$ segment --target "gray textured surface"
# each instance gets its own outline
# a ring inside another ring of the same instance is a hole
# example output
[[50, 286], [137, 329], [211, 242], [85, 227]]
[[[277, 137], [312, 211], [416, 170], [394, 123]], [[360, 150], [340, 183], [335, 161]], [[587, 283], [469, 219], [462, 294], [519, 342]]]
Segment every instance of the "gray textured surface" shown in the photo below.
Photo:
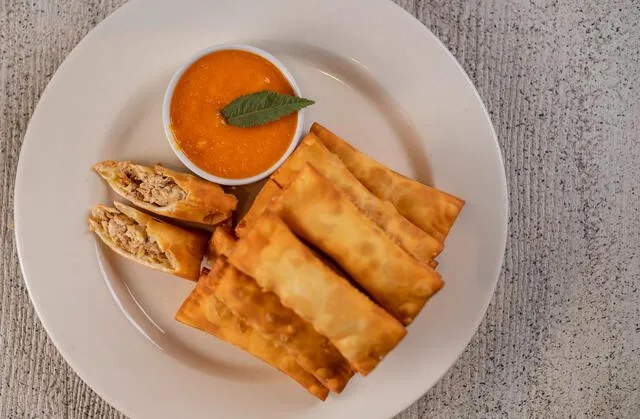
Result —
[[[436, 33], [466, 69], [488, 106], [504, 153], [511, 200], [510, 232], [503, 272], [486, 318], [463, 356], [432, 390], [398, 418], [511, 416], [516, 417], [601, 416], [640, 417], [640, 87], [640, 2], [632, 0], [603, 1], [481, 0], [397, 0]], [[44, 87], [62, 60], [90, 29], [120, 5], [123, 0], [0, 1], [0, 201], [1, 268], [0, 287], [0, 417], [119, 417], [118, 413], [90, 390], [60, 357], [41, 326], [30, 303], [19, 270], [12, 229], [12, 188], [21, 143], [29, 118]]]

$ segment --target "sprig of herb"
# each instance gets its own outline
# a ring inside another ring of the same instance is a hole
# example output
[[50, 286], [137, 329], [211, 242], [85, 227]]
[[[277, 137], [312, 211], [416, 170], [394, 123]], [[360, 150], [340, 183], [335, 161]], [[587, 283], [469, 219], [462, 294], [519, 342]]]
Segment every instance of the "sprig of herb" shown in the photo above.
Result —
[[315, 103], [313, 100], [303, 98], [279, 93], [273, 91], [265, 90], [258, 92], [241, 96], [237, 98], [221, 110], [221, 113], [229, 125], [241, 127], [251, 127], [261, 125], [275, 121], [285, 116], [302, 109]]

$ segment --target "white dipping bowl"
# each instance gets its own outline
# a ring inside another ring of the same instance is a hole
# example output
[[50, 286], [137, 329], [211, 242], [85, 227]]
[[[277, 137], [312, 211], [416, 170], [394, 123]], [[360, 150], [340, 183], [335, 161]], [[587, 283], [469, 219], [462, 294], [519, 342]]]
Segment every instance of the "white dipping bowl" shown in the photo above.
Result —
[[297, 117], [297, 126], [288, 148], [276, 163], [266, 170], [254, 176], [240, 179], [233, 179], [216, 176], [205, 171], [192, 162], [182, 151], [177, 144], [171, 125], [170, 110], [174, 91], [178, 82], [186, 70], [200, 58], [214, 52], [226, 50], [238, 50], [250, 52], [263, 58], [272, 63], [284, 76], [291, 86], [296, 96], [302, 96], [299, 88], [291, 73], [279, 60], [269, 53], [259, 48], [244, 44], [222, 44], [207, 48], [199, 52], [184, 64], [173, 76], [166, 90], [163, 103], [162, 116], [165, 134], [173, 151], [184, 165], [197, 175], [205, 179], [218, 184], [233, 186], [249, 184], [261, 180], [273, 173], [290, 155], [296, 147], [301, 137], [304, 125], [304, 111], [299, 111]]

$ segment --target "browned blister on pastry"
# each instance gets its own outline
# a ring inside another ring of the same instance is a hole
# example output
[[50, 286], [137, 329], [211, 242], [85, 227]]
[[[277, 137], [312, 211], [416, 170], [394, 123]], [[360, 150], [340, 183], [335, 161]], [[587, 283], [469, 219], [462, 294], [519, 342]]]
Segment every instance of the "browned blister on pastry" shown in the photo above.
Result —
[[201, 277], [192, 293], [186, 299], [175, 316], [176, 320], [192, 327], [197, 328], [231, 344], [236, 346], [278, 369], [293, 379], [320, 400], [325, 400], [328, 395], [328, 389], [321, 384], [317, 379], [298, 364], [294, 357], [290, 355], [284, 350], [266, 339], [256, 330], [238, 317], [216, 297], [214, 292], [216, 277], [220, 272], [217, 262], [213, 269]]
[[235, 228], [236, 235], [241, 238], [251, 227], [253, 223], [264, 211], [273, 199], [281, 193], [281, 188], [270, 178], [264, 185], [254, 200], [249, 210]]
[[395, 242], [416, 258], [424, 263], [431, 264], [442, 249], [442, 243], [423, 231], [400, 214], [390, 202], [381, 200], [373, 194], [353, 175], [339, 158], [328, 150], [313, 133], [309, 133], [301, 142], [299, 146], [281, 167], [272, 175], [272, 179], [282, 188], [286, 188], [294, 180], [298, 173], [307, 163], [311, 163], [320, 173], [333, 183], [370, 219], [376, 224]]
[[284, 307], [276, 295], [270, 292], [264, 292], [254, 279], [244, 274], [228, 263], [221, 257], [217, 263], [225, 264], [218, 276], [214, 294], [237, 316], [256, 329], [267, 339], [284, 349], [297, 360], [300, 365], [315, 376], [321, 383], [332, 391], [341, 392], [353, 374], [348, 362], [328, 339], [317, 332], [311, 324], [302, 319], [294, 312], [288, 308]]
[[93, 208], [89, 221], [89, 226], [107, 246], [119, 254], [151, 268], [196, 281], [199, 275], [201, 262], [206, 249], [209, 234], [205, 232], [185, 229], [158, 220], [151, 216], [126, 205], [115, 202], [115, 208], [99, 205]]
[[381, 199], [391, 202], [403, 216], [442, 243], [446, 237], [464, 205], [464, 201], [456, 197], [401, 175], [362, 153], [320, 124], [314, 123], [310, 129], [330, 151], [338, 156], [351, 172], [372, 192]]
[[140, 165], [130, 162], [103, 161], [94, 165], [93, 169], [108, 182], [114, 191], [137, 206], [156, 214], [176, 219], [210, 225], [215, 225], [231, 217], [232, 211], [236, 208], [237, 200], [234, 195], [226, 194], [219, 185], [201, 179], [196, 176], [170, 170], [158, 165], [152, 167]]
[[316, 331], [327, 337], [356, 370], [364, 375], [372, 371], [388, 352], [392, 350], [406, 334], [406, 329], [394, 318], [356, 289], [346, 280], [330, 269], [309, 250], [289, 229], [281, 219], [266, 213], [257, 219], [247, 234], [239, 240], [229, 257], [229, 261], [237, 268], [255, 279], [262, 289], [277, 295], [283, 305], [311, 324]]
[[235, 245], [237, 239], [230, 228], [223, 226], [218, 226], [214, 231], [208, 245], [206, 255], [207, 262], [212, 266], [219, 257], [228, 255]]
[[443, 286], [440, 275], [430, 267], [411, 256], [395, 243], [376, 225], [363, 214], [341, 191], [308, 163], [299, 173], [296, 178], [270, 206], [268, 210], [278, 215], [292, 230], [329, 256], [343, 268], [374, 300], [405, 325], [410, 324], [422, 308], [427, 300]]

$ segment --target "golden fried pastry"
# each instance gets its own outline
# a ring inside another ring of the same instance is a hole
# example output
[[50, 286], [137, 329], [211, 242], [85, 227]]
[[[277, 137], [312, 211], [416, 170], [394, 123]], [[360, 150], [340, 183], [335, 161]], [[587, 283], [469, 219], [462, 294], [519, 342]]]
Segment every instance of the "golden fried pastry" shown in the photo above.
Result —
[[409, 253], [424, 263], [431, 264], [443, 247], [440, 242], [426, 233], [399, 214], [393, 205], [387, 201], [383, 201], [371, 193], [347, 168], [341, 160], [324, 146], [313, 133], [309, 133], [295, 151], [279, 169], [272, 175], [272, 179], [282, 188], [286, 188], [295, 178], [300, 170], [308, 163], [312, 163], [315, 168], [335, 185], [369, 218], [383, 230], [392, 239]]
[[281, 192], [281, 188], [271, 179], [269, 179], [258, 194], [249, 210], [235, 228], [235, 231], [238, 237], [242, 237], [250, 228], [252, 224], [264, 211], [274, 197], [278, 196]]
[[94, 207], [88, 221], [90, 230], [94, 231], [106, 245], [119, 254], [151, 268], [196, 281], [199, 275], [201, 262], [206, 249], [209, 234], [205, 232], [185, 229], [161, 221], [131, 207], [115, 202], [115, 208], [102, 205]]
[[139, 165], [132, 162], [103, 161], [94, 165], [93, 169], [108, 182], [114, 191], [137, 206], [156, 214], [176, 219], [210, 225], [215, 225], [231, 217], [232, 211], [236, 208], [237, 200], [234, 195], [226, 194], [220, 186], [189, 174], [172, 171], [158, 165], [151, 167]]
[[178, 321], [206, 332], [216, 337], [240, 348], [278, 369], [293, 379], [320, 400], [325, 400], [328, 394], [328, 389], [323, 386], [315, 377], [300, 366], [293, 357], [284, 350], [268, 341], [257, 331], [239, 318], [215, 296], [212, 282], [219, 273], [220, 265], [216, 264], [210, 272], [204, 271], [195, 288], [181, 306], [175, 317]]
[[218, 226], [214, 231], [208, 245], [206, 255], [207, 262], [212, 266], [219, 257], [228, 255], [235, 245], [237, 239], [234, 235], [231, 229], [225, 226]]
[[241, 272], [227, 262], [225, 258], [232, 252], [237, 240], [228, 229], [217, 227], [209, 244], [209, 252], [216, 255], [217, 264], [226, 265], [216, 277], [215, 292], [217, 297], [238, 316], [263, 334], [266, 338], [283, 347], [297, 359], [298, 363], [310, 372], [330, 390], [338, 393], [343, 390], [353, 373], [348, 363], [326, 337], [318, 334], [309, 323], [303, 320], [291, 310], [283, 306], [275, 294], [263, 291], [254, 279]]
[[321, 334], [327, 337], [356, 370], [364, 375], [372, 371], [389, 351], [393, 349], [406, 334], [406, 329], [393, 317], [375, 304], [343, 278], [330, 269], [301, 242], [278, 217], [265, 213], [254, 222], [253, 226], [245, 236], [239, 240], [229, 256], [230, 263], [246, 274], [254, 278], [263, 290], [276, 294], [284, 306], [289, 308], [309, 323]]
[[276, 214], [297, 234], [332, 258], [340, 266], [381, 306], [405, 325], [410, 324], [422, 308], [426, 301], [443, 286], [440, 275], [430, 267], [411, 256], [395, 243], [376, 225], [363, 214], [341, 191], [308, 163], [300, 171], [297, 177], [267, 209]]
[[337, 155], [352, 173], [374, 194], [381, 199], [391, 202], [403, 216], [442, 243], [463, 207], [464, 201], [451, 195], [401, 175], [362, 153], [318, 123], [314, 123], [310, 129], [330, 151]]
[[335, 392], [341, 392], [353, 374], [349, 364], [331, 342], [315, 330], [312, 325], [302, 319], [291, 310], [283, 306], [278, 297], [270, 292], [264, 292], [254, 279], [239, 271], [222, 257], [215, 263], [224, 265], [216, 277], [215, 292], [216, 297], [230, 309], [233, 313], [262, 334], [266, 338], [292, 355], [301, 366], [311, 373], [326, 387]]

